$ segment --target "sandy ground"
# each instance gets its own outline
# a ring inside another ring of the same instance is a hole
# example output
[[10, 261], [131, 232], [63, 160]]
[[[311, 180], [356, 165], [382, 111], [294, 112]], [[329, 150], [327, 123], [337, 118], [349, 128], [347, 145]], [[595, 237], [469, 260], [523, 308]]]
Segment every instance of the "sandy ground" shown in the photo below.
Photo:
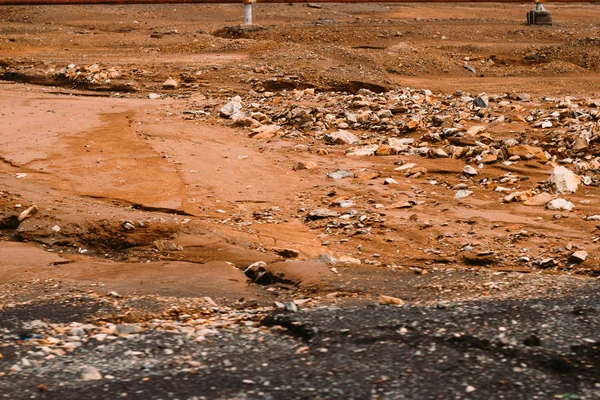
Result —
[[[594, 138], [583, 152], [575, 152], [571, 134], [585, 128], [597, 139], [600, 90], [600, 29], [598, 4], [550, 5], [555, 24], [550, 27], [531, 27], [523, 24], [530, 5], [353, 5], [296, 6], [255, 5], [255, 29], [235, 29], [243, 13], [240, 5], [0, 7], [0, 286], [0, 311], [9, 322], [36, 303], [25, 319], [51, 319], [55, 309], [42, 306], [78, 292], [97, 302], [114, 294], [140, 300], [127, 306], [142, 322], [166, 309], [170, 299], [202, 299], [241, 311], [259, 306], [267, 314], [274, 301], [298, 300], [305, 308], [375, 304], [380, 293], [399, 298], [413, 306], [428, 307], [443, 301], [521, 301], [594, 291], [599, 282], [597, 221], [584, 218], [598, 213], [597, 169], [580, 166], [600, 155]], [[485, 134], [473, 139], [435, 142], [436, 122], [398, 133], [365, 126], [351, 130], [364, 145], [385, 143], [393, 135], [434, 146], [477, 146], [476, 140], [496, 149], [501, 140], [518, 139], [542, 148], [556, 162], [566, 158], [591, 180], [566, 198], [576, 205], [572, 213], [504, 201], [498, 186], [510, 186], [508, 191], [545, 191], [554, 165], [543, 159], [526, 157], [515, 163], [487, 163], [475, 179], [462, 173], [467, 161], [459, 157], [424, 157], [415, 153], [348, 157], [349, 145], [329, 145], [321, 135], [337, 130], [331, 120], [348, 115], [337, 109], [368, 97], [375, 112], [391, 104], [385, 94], [413, 87], [414, 108], [393, 108], [394, 119], [421, 110], [424, 121], [446, 113], [464, 130], [484, 124]], [[219, 110], [237, 94], [252, 111], [281, 125], [279, 133], [265, 134], [219, 115]], [[543, 130], [526, 117], [561, 110], [560, 101], [576, 104], [581, 113], [560, 130]], [[483, 91], [493, 98], [497, 113], [479, 113], [455, 102], [468, 95], [476, 98]], [[8, 369], [21, 357], [0, 349], [0, 379], [14, 383], [20, 372]], [[274, 278], [264, 285], [251, 282], [243, 270], [261, 260]], [[303, 125], [292, 118], [296, 107], [312, 108], [311, 114], [331, 125]], [[65, 321], [114, 320], [117, 310], [93, 310]], [[412, 162], [425, 169], [424, 176], [406, 176], [395, 169]], [[314, 209], [328, 209], [342, 218], [311, 218]], [[327, 174], [335, 170], [351, 171], [351, 178], [331, 179]], [[457, 184], [474, 193], [464, 199], [454, 199]], [[578, 249], [588, 253], [583, 264], [570, 257]], [[32, 215], [19, 221], [21, 213], [35, 205]], [[210, 390], [209, 398], [235, 396]], [[527, 93], [527, 101], [517, 102], [514, 93]], [[16, 327], [6, 328], [6, 347]], [[592, 400], [595, 392], [586, 389], [579, 394]], [[597, 346], [590, 357], [598, 371]], [[19, 398], [12, 383], [9, 398]], [[344, 218], [346, 203], [353, 211]], [[587, 322], [597, 328], [597, 316]]]

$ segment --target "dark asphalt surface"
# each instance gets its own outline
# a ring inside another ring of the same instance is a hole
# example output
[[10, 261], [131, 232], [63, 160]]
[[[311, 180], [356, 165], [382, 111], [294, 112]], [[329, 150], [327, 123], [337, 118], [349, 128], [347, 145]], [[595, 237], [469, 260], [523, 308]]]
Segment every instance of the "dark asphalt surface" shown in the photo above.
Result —
[[[399, 399], [600, 399], [600, 287], [595, 284], [582, 291], [560, 298], [521, 301], [444, 303], [432, 307], [392, 306], [326, 307], [292, 313], [277, 312], [266, 317], [253, 333], [232, 328], [224, 329], [209, 340], [199, 343], [179, 335], [153, 331], [145, 332], [131, 339], [108, 344], [91, 341], [68, 356], [54, 358], [38, 368], [25, 369], [18, 374], [0, 377], [0, 398], [15, 399], [39, 398], [68, 400], [83, 399]], [[9, 344], [1, 348], [0, 371], [4, 371], [21, 357], [35, 357], [9, 343], [15, 332], [5, 332], [3, 342]], [[101, 381], [85, 381], [79, 379], [81, 365], [94, 365], [106, 376]], [[20, 316], [4, 314], [4, 324]]]

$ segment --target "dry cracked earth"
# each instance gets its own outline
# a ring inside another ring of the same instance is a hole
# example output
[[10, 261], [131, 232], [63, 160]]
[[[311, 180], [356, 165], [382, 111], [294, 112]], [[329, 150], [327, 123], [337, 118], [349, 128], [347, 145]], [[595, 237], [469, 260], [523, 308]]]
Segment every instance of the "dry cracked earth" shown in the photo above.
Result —
[[454, 4], [254, 5], [255, 27], [240, 27], [241, 5], [88, 6], [0, 7], [0, 399], [425, 399], [600, 399], [600, 46], [599, 8], [598, 4], [549, 4], [555, 25], [540, 27], [524, 25], [530, 5]]

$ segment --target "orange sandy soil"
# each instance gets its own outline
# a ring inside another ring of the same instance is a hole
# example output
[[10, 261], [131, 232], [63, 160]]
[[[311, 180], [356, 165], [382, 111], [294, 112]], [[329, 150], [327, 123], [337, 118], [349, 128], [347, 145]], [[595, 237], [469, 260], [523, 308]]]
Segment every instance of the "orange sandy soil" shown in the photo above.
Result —
[[[566, 292], [598, 278], [597, 224], [582, 217], [598, 212], [598, 187], [586, 186], [567, 198], [577, 206], [571, 214], [514, 203], [505, 204], [494, 190], [476, 190], [472, 196], [457, 201], [452, 190], [430, 184], [432, 180], [452, 186], [460, 183], [464, 160], [427, 158], [416, 156], [346, 157], [342, 146], [329, 147], [309, 136], [250, 139], [247, 129], [232, 126], [218, 116], [218, 109], [233, 96], [258, 88], [275, 93], [313, 87], [319, 92], [372, 90], [379, 91], [407, 87], [432, 90], [433, 94], [526, 92], [534, 98], [555, 97], [600, 98], [599, 5], [549, 5], [555, 24], [550, 27], [533, 27], [523, 24], [530, 5], [355, 5], [296, 6], [255, 5], [254, 21], [265, 29], [239, 31], [222, 28], [239, 24], [243, 9], [237, 5], [3, 7], [0, 15], [0, 219], [10, 220], [35, 203], [39, 211], [16, 226], [6, 223], [0, 234], [0, 304], [73, 289], [172, 296], [211, 297], [218, 302], [242, 304], [308, 297], [317, 302], [370, 301], [382, 292], [412, 302], [433, 302], [443, 299], [524, 297]], [[336, 198], [352, 199], [370, 218], [364, 224], [369, 234], [327, 229], [325, 224], [305, 220], [308, 210], [330, 206]], [[551, 165], [533, 160], [509, 166], [498, 163], [486, 166], [482, 176], [496, 178], [509, 172], [527, 178], [516, 186], [526, 191], [549, 177]], [[286, 248], [297, 251], [297, 264], [271, 264], [288, 282], [265, 287], [248, 282], [242, 270], [254, 261], [277, 263]], [[83, 69], [97, 63], [102, 71], [114, 71], [112, 79], [93, 82], [60, 70], [72, 64]], [[428, 170], [426, 178], [409, 179], [393, 171], [398, 160], [417, 163]], [[374, 179], [329, 179], [325, 173], [335, 169], [374, 171]], [[558, 265], [544, 269], [517, 260], [522, 255], [553, 257]], [[573, 267], [567, 263], [569, 245], [588, 252], [586, 263]], [[387, 205], [412, 198], [420, 203], [410, 209], [374, 208], [375, 204]], [[317, 260], [322, 253], [361, 262], [328, 265]], [[492, 133], [509, 138], [515, 125], [494, 127]], [[299, 161], [315, 161], [317, 169], [293, 170]], [[169, 76], [179, 80], [177, 89], [162, 87]], [[213, 110], [203, 119], [183, 111]], [[398, 185], [382, 185], [385, 177], [397, 179]], [[461, 252], [465, 243], [475, 247], [473, 252]], [[163, 248], [161, 240], [181, 249]], [[474, 74], [463, 67], [467, 63], [476, 69]]]

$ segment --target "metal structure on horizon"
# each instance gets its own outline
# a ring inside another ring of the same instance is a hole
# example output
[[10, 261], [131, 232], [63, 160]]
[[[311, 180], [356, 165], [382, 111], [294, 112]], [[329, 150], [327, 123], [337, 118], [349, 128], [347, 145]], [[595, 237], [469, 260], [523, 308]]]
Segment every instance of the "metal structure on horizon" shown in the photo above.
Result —
[[[261, 3], [266, 4], [285, 3], [283, 4], [300, 3], [411, 3], [530, 3], [530, 0], [315, 0], [311, 1], [305, 0], [0, 0], [0, 6], [69, 5], [88, 5], [133, 4], [244, 4], [244, 25], [252, 25], [252, 5]], [[534, 0], [535, 8], [527, 13], [527, 23], [531, 25], [552, 25], [552, 20], [551, 13], [543, 7], [544, 0]], [[600, 0], [551, 0], [549, 1], [564, 3], [598, 3]]]

